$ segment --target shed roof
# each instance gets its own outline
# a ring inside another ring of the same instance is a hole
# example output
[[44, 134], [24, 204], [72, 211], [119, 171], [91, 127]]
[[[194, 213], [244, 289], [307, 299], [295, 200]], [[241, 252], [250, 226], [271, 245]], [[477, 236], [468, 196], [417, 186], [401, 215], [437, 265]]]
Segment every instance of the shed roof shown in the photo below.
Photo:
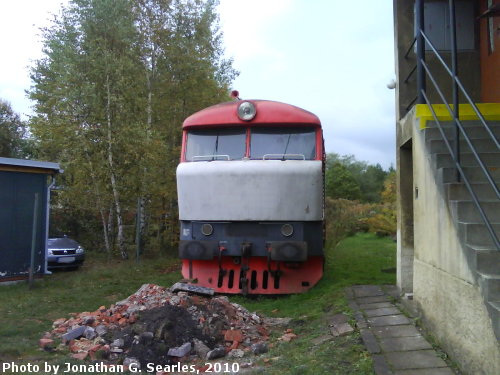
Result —
[[0, 171], [16, 171], [38, 173], [46, 173], [53, 174], [62, 172], [58, 163], [31, 160], [0, 157]]

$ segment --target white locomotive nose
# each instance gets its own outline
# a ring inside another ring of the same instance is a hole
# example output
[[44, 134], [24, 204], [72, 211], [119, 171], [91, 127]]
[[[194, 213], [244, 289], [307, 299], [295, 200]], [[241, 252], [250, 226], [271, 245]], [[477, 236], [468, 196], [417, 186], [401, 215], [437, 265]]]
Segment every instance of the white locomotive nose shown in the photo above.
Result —
[[[315, 160], [288, 160], [284, 162], [279, 160], [247, 160], [245, 161], [227, 161], [207, 162], [181, 163], [177, 169], [177, 183], [180, 220], [221, 221], [244, 221], [248, 220], [261, 221], [321, 221], [323, 217], [322, 204], [322, 162]], [[283, 236], [293, 234], [293, 228], [285, 226]]]

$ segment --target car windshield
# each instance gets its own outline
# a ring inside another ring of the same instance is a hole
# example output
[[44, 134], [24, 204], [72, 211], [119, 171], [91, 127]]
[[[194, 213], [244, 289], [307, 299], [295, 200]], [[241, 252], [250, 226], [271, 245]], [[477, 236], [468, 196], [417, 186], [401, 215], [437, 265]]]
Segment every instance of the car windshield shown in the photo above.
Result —
[[291, 128], [282, 127], [278, 128], [255, 128], [251, 130], [251, 138], [250, 145], [251, 149], [250, 156], [253, 159], [286, 159], [309, 160], [315, 159], [316, 147], [316, 136], [315, 129], [309, 128]]
[[246, 142], [246, 133], [245, 129], [206, 129], [204, 130], [193, 130], [188, 132], [187, 143], [185, 157], [186, 161], [199, 161], [222, 160], [240, 160], [245, 156]]

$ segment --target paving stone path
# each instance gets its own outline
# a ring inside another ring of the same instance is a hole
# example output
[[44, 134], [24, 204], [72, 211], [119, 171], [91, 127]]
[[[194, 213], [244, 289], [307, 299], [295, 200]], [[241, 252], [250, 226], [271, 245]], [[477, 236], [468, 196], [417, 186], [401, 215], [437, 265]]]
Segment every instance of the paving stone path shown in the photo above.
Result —
[[395, 288], [370, 285], [358, 285], [346, 289], [349, 305], [353, 311], [361, 336], [366, 348], [372, 355], [375, 373], [379, 375], [451, 375], [455, 374], [439, 356], [429, 343], [416, 328], [411, 320], [407, 318], [393, 302], [393, 297], [397, 297], [397, 292]]

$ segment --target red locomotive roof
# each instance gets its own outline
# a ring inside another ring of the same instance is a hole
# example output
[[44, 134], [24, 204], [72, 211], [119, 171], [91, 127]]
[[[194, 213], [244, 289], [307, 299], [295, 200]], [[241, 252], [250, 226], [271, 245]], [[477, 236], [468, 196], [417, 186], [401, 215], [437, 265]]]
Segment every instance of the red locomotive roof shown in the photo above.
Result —
[[[204, 109], [188, 117], [183, 124], [183, 128], [187, 128], [195, 126], [226, 125], [232, 125], [236, 126], [241, 125], [246, 126], [256, 124], [281, 124], [285, 125], [296, 124], [307, 124], [319, 126], [321, 125], [319, 118], [312, 113], [295, 106], [279, 102], [262, 100], [244, 100], [218, 104]], [[252, 102], [256, 108], [256, 116], [250, 121], [244, 121], [239, 119], [237, 113], [238, 105], [245, 101]]]

